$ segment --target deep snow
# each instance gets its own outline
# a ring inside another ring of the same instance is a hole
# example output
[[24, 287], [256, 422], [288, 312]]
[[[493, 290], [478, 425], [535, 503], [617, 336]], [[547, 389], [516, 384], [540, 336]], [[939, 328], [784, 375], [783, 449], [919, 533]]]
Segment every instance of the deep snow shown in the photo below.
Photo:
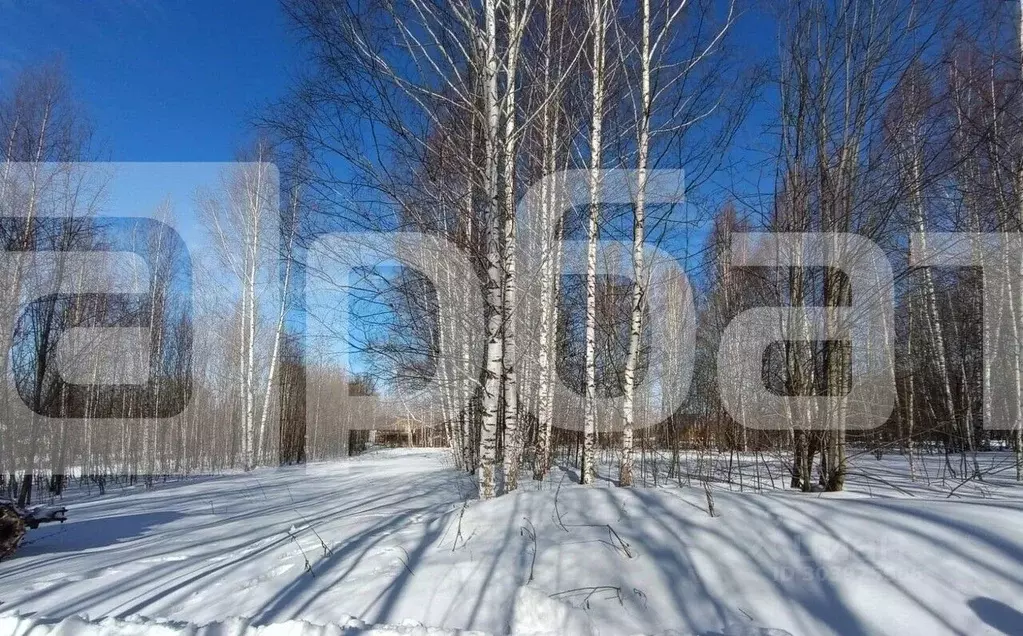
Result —
[[909, 481], [903, 457], [857, 457], [848, 494], [827, 495], [714, 488], [716, 518], [709, 517], [702, 487], [615, 488], [575, 486], [566, 472], [493, 501], [475, 502], [472, 478], [455, 471], [443, 450], [397, 450], [369, 454], [352, 460], [172, 482], [89, 497], [68, 495], [69, 523], [32, 531], [16, 557], [0, 564], [0, 633], [127, 634], [448, 634], [452, 628], [490, 633], [611, 634], [1023, 634], [1023, 490], [993, 470], [985, 481], [960, 487], [935, 481], [944, 458], [926, 457], [918, 481]]

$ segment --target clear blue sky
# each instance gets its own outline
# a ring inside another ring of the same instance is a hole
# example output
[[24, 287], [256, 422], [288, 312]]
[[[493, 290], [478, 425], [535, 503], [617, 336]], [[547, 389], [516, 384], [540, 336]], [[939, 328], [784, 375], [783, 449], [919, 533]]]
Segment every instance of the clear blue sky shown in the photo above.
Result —
[[215, 161], [234, 159], [236, 150], [246, 139], [247, 121], [269, 102], [284, 95], [297, 60], [297, 47], [277, 0], [0, 0], [0, 82], [8, 82], [17, 69], [29, 63], [61, 58], [74, 93], [91, 118], [105, 158], [123, 161]]

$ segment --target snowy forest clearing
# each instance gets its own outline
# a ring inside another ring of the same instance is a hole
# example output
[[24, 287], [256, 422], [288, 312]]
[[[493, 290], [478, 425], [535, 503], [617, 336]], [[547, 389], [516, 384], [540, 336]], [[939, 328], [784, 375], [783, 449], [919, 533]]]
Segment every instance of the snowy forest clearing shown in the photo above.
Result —
[[[983, 487], [928, 484], [922, 476], [911, 483], [904, 456], [859, 456], [850, 463], [850, 492], [819, 495], [787, 491], [739, 492], [713, 487], [715, 518], [708, 515], [706, 494], [700, 486], [623, 489], [574, 485], [572, 475], [556, 470], [545, 483], [523, 482], [519, 491], [490, 501], [476, 501], [473, 480], [452, 467], [449, 453], [441, 450], [392, 450], [370, 453], [352, 460], [172, 482], [90, 498], [71, 490], [65, 500], [71, 513], [67, 524], [31, 531], [17, 556], [0, 564], [0, 629], [18, 634], [40, 634], [70, 616], [109, 617], [102, 623], [68, 622], [62, 634], [404, 634], [447, 634], [456, 628], [494, 634], [870, 634], [1019, 633], [1023, 588], [1023, 490], [1012, 485], [1010, 472], [987, 475]], [[921, 457], [919, 470], [940, 474], [944, 456]], [[308, 621], [269, 628], [254, 628], [293, 620]], [[982, 463], [998, 460], [997, 454], [981, 454]], [[224, 622], [196, 632], [194, 625]], [[886, 477], [866, 481], [865, 473]]]

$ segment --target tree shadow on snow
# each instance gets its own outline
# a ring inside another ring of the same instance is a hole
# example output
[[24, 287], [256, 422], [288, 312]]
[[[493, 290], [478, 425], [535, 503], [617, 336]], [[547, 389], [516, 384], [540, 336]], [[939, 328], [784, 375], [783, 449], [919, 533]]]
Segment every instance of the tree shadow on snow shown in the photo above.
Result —
[[82, 551], [105, 548], [144, 537], [155, 527], [174, 522], [186, 516], [178, 512], [168, 511], [155, 511], [147, 513], [134, 514], [77, 521], [71, 520], [59, 525], [49, 525], [27, 532], [24, 543], [11, 560], [38, 555]]
[[986, 597], [977, 597], [968, 602], [971, 609], [988, 625], [1008, 636], [1020, 636], [1023, 632], [1023, 613], [999, 601]]
[[[869, 524], [901, 538], [909, 545], [967, 558], [977, 570], [1010, 585], [1023, 585], [1018, 567], [1023, 561], [1019, 546], [985, 527], [980, 521], [971, 523], [915, 506], [913, 502], [868, 500], [829, 501], [800, 497], [754, 495], [733, 497], [718, 495], [722, 516], [709, 522], [693, 516], [681, 501], [675, 502], [650, 489], [635, 489], [627, 495], [617, 494], [624, 501], [635, 497], [637, 504], [628, 508], [643, 510], [646, 521], [654, 526], [631, 528], [625, 521], [616, 528], [635, 545], [643, 546], [659, 567], [665, 584], [660, 587], [670, 595], [689, 630], [704, 634], [710, 625], [742, 624], [746, 599], [720, 593], [721, 588], [742, 589], [751, 582], [763, 597], [775, 597], [789, 608], [792, 633], [814, 633], [824, 626], [838, 634], [860, 636], [876, 633], [876, 625], [849, 601], [848, 586], [874, 582], [907, 607], [924, 613], [950, 633], [962, 633], [956, 612], [910, 584], [914, 577], [895, 575], [899, 568], [917, 568], [919, 555], [885, 554], [884, 544], [854, 542], [855, 531], [837, 533], [836, 526]], [[991, 598], [976, 598], [968, 604], [983, 621], [1007, 634], [1023, 636], [1023, 613]], [[992, 554], [986, 559], [978, 559], [963, 547], [984, 548]], [[830, 556], [827, 549], [815, 549], [814, 542], [836, 547]], [[730, 567], [727, 563], [744, 563], [744, 568]], [[741, 499], [743, 508], [733, 508]]]

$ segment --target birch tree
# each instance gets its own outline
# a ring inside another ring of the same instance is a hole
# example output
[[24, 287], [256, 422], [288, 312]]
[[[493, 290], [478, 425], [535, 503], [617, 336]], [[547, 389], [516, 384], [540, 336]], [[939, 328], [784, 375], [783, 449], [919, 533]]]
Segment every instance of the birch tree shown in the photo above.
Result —
[[[704, 42], [697, 37], [692, 56], [681, 60], [671, 60], [663, 51], [673, 49], [679, 19], [688, 11], [694, 12], [700, 9], [689, 6], [689, 0], [668, 1], [658, 11], [664, 16], [653, 34], [654, 18], [650, 0], [641, 0], [639, 56], [639, 100], [635, 106], [637, 157], [636, 162], [637, 180], [633, 212], [632, 237], [633, 244], [632, 255], [633, 278], [628, 347], [624, 373], [623, 430], [623, 458], [619, 482], [624, 487], [633, 483], [633, 448], [636, 375], [641, 343], [646, 285], [648, 276], [643, 260], [646, 226], [646, 205], [649, 174], [654, 112], [658, 99], [670, 94], [677, 84], [686, 85], [696, 67], [711, 55], [730, 27], [735, 3], [729, 3], [726, 16], [721, 27], [712, 31], [711, 36]], [[700, 119], [710, 116], [717, 104], [693, 119], [668, 123], [673, 127], [683, 128], [695, 126]], [[692, 100], [690, 96], [682, 96], [683, 101]], [[660, 77], [667, 74], [667, 81]]]
[[595, 450], [597, 441], [596, 402], [596, 326], [597, 248], [601, 198], [600, 194], [603, 151], [603, 129], [605, 110], [606, 41], [611, 11], [608, 0], [592, 0], [590, 5], [591, 73], [592, 94], [589, 147], [589, 203], [587, 221], [585, 341], [583, 450], [580, 477], [580, 482], [584, 484], [592, 483], [596, 477]]
[[[267, 261], [277, 263], [269, 256], [279, 252], [276, 242], [281, 237], [267, 234], [281, 213], [275, 206], [278, 186], [268, 144], [259, 141], [253, 151], [251, 162], [243, 163], [223, 176], [222, 192], [200, 192], [200, 209], [219, 261], [219, 267], [231, 277], [230, 287], [225, 290], [237, 307], [236, 379], [239, 401], [240, 460], [244, 469], [251, 470], [258, 459], [257, 416], [258, 384], [262, 377], [257, 357], [259, 327], [267, 310], [258, 301], [277, 285], [276, 273]], [[281, 308], [276, 310], [275, 341], [282, 325], [283, 298]]]

